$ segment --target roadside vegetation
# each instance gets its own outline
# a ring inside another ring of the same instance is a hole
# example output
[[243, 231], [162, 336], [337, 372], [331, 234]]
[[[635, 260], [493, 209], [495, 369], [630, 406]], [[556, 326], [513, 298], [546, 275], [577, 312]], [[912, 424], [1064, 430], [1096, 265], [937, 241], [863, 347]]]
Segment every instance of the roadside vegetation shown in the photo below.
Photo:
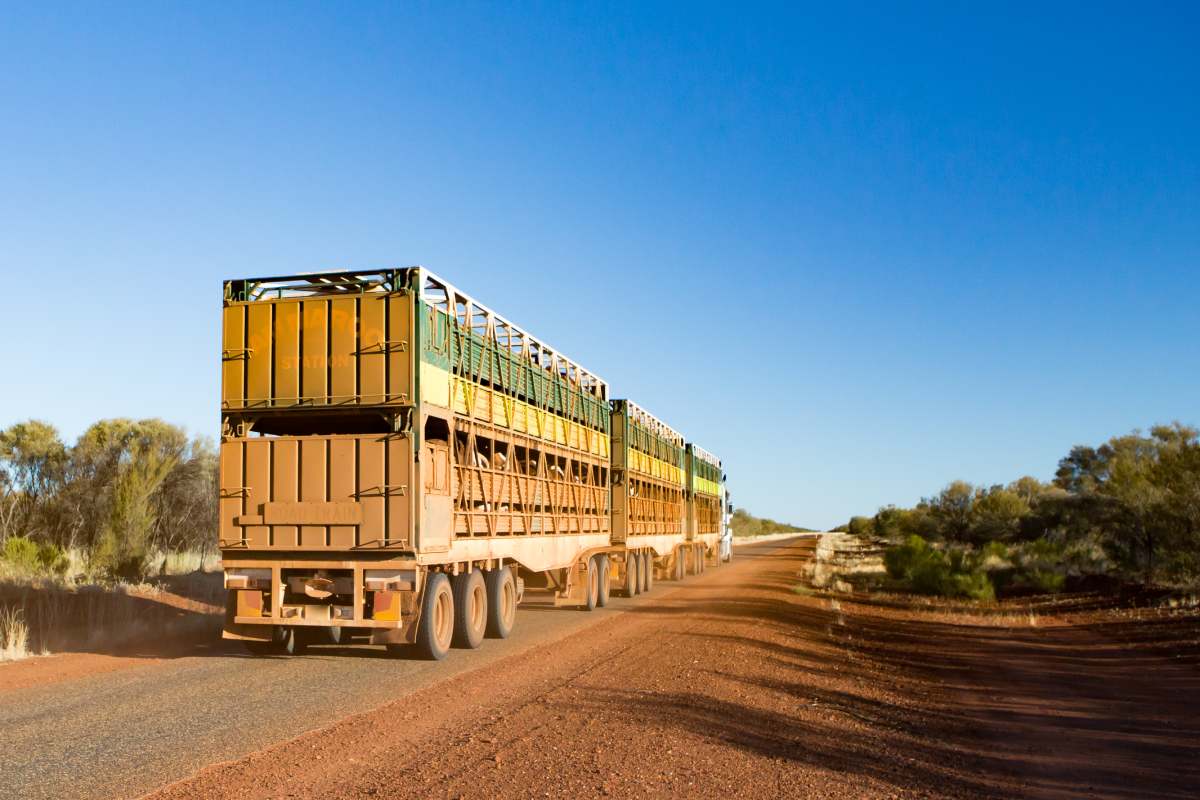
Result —
[[169, 585], [204, 603], [213, 592], [201, 577], [185, 585], [167, 578], [213, 570], [218, 556], [211, 540], [216, 526], [217, 458], [213, 444], [202, 438], [190, 438], [181, 428], [159, 420], [112, 419], [96, 422], [69, 446], [49, 424], [31, 419], [0, 431], [0, 661], [73, 643], [73, 639], [130, 637], [149, 622], [145, 600]]
[[785, 523], [781, 523], [771, 519], [755, 517], [743, 508], [737, 508], [732, 515], [730, 525], [734, 537], [756, 537], [784, 533], [798, 533], [811, 532], [811, 529], [799, 527]]
[[1075, 446], [1059, 463], [1054, 479], [1049, 484], [1027, 476], [1006, 485], [974, 486], [959, 479], [912, 508], [885, 507], [872, 517], [856, 517], [840, 530], [880, 542], [890, 586], [929, 595], [987, 600], [1006, 595], [1050, 593], [1079, 589], [1114, 591], [1130, 586], [1189, 591], [1200, 587], [1200, 438], [1196, 429], [1176, 423], [1116, 437], [1098, 446]]

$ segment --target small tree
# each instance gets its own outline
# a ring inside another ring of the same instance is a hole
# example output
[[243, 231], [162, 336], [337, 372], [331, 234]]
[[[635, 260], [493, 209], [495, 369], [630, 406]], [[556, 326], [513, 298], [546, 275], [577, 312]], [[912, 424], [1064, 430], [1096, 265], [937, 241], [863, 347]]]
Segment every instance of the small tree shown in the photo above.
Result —
[[0, 490], [3, 494], [3, 501], [0, 505], [0, 542], [14, 534], [29, 535], [37, 527], [43, 506], [61, 480], [63, 467], [66, 460], [66, 450], [55, 427], [35, 419], [15, 424], [0, 432]]
[[86, 464], [94, 482], [106, 488], [107, 500], [101, 508], [91, 510], [98, 518], [97, 537], [91, 551], [91, 568], [119, 577], [134, 579], [144, 577], [159, 512], [156, 495], [185, 453], [188, 444], [186, 435], [177, 427], [155, 419], [134, 422], [127, 420], [113, 420], [97, 423], [82, 437], [76, 450], [85, 450]]

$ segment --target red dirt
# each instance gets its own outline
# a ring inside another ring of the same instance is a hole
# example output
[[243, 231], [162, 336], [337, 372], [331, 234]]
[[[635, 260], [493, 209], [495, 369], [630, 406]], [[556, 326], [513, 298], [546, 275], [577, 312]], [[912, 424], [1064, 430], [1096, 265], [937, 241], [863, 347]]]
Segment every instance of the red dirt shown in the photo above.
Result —
[[0, 693], [31, 688], [155, 663], [160, 660], [140, 657], [126, 657], [92, 653], [67, 653], [32, 657], [0, 665]]
[[956, 624], [792, 591], [811, 542], [725, 566], [674, 591], [660, 583], [658, 600], [555, 643], [437, 684], [394, 703], [227, 764], [216, 765], [151, 796], [157, 800], [176, 798], [525, 797], [533, 796], [704, 797], [1194, 797], [1200, 794], [1200, 676], [1195, 618], [1129, 629], [1101, 624], [1014, 628]]
[[[57, 631], [58, 647], [65, 651], [43, 656], [33, 656], [17, 661], [0, 663], [0, 694], [153, 664], [166, 658], [189, 654], [201, 642], [210, 642], [220, 623], [222, 608], [163, 588], [151, 593], [134, 588], [106, 599], [110, 603], [127, 603], [129, 608], [122, 616], [131, 630], [111, 630], [108, 637], [94, 642], [86, 630]], [[0, 589], [0, 601], [20, 607], [41, 589], [27, 586], [8, 586]], [[186, 576], [174, 581], [179, 584], [188, 580]]]

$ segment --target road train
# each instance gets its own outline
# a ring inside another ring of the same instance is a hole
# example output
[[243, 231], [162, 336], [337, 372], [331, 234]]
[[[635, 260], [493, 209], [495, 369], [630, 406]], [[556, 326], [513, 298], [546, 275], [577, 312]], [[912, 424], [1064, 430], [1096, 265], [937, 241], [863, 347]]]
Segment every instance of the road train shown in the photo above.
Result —
[[656, 580], [681, 580], [729, 557], [728, 501], [721, 461], [631, 400], [611, 397], [607, 382], [422, 267], [233, 280], [224, 283], [218, 535], [228, 599], [223, 635], [256, 653], [299, 652], [312, 642], [364, 638], [393, 652], [442, 659], [451, 647], [477, 648], [485, 637], [507, 638], [526, 589], [547, 591], [557, 606], [603, 607], [614, 590], [629, 597], [650, 590]]

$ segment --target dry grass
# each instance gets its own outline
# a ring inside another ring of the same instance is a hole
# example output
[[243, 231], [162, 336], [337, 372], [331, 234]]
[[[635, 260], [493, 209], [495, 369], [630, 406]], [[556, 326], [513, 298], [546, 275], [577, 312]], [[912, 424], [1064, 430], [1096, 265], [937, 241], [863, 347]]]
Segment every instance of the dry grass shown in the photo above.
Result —
[[170, 575], [184, 575], [200, 572], [213, 572], [219, 570], [220, 556], [219, 552], [202, 553], [197, 551], [176, 552], [156, 555], [150, 563], [158, 565], [159, 574]]
[[12, 661], [24, 658], [28, 656], [29, 631], [20, 608], [0, 608], [0, 661]]

